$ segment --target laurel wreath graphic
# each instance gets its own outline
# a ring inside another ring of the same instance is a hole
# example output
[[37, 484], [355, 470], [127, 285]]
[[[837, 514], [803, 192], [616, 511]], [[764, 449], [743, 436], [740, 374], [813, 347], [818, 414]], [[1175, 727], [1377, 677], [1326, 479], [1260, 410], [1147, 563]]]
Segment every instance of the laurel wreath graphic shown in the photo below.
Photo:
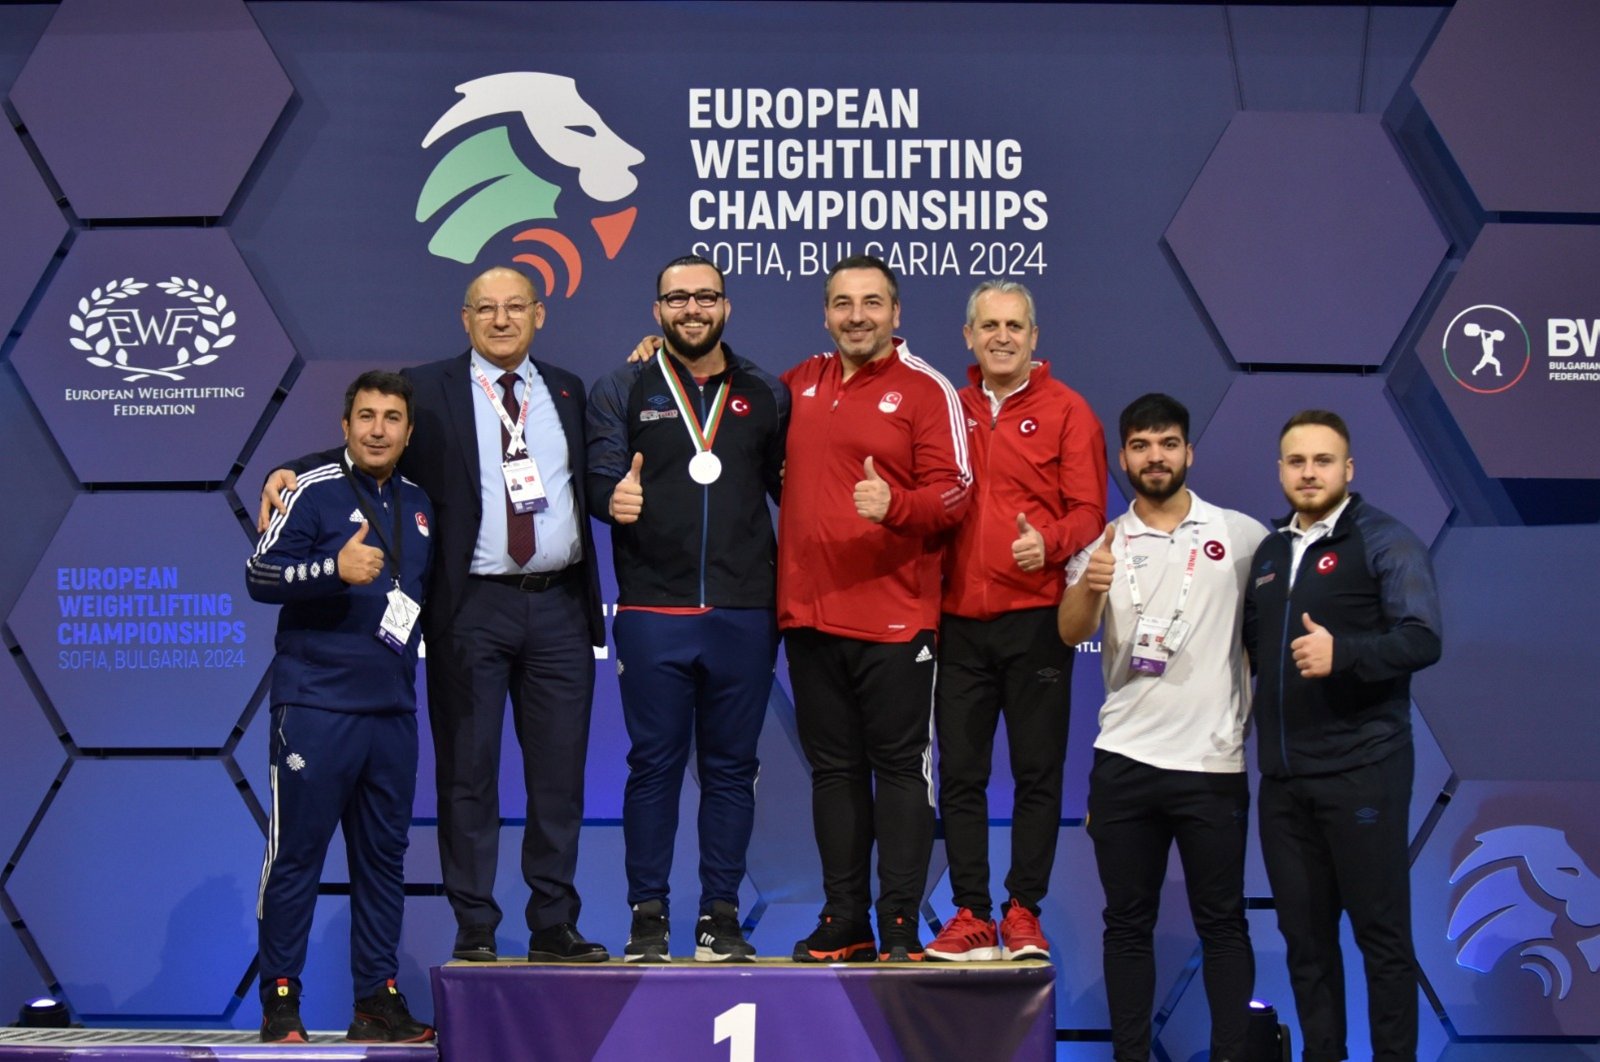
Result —
[[68, 339], [73, 347], [90, 355], [85, 359], [94, 366], [126, 373], [125, 382], [136, 382], [152, 375], [171, 380], [184, 380], [183, 370], [210, 364], [218, 359], [217, 351], [232, 345], [236, 338], [231, 329], [236, 325], [236, 314], [228, 308], [228, 299], [209, 285], [202, 285], [196, 280], [174, 276], [155, 285], [168, 295], [191, 302], [200, 315], [201, 334], [196, 334], [192, 342], [194, 357], [187, 345], [175, 353], [173, 364], [158, 368], [133, 364], [126, 349], [114, 344], [111, 337], [103, 334], [106, 323], [103, 319], [109, 308], [121, 300], [141, 294], [150, 284], [130, 278], [113, 279], [78, 301], [76, 312], [69, 316], [69, 326], [78, 334]]

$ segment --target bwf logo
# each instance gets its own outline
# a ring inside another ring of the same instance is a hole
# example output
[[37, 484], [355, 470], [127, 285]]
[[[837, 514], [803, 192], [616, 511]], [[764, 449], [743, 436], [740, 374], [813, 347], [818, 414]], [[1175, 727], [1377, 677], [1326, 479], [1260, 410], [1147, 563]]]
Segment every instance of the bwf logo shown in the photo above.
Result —
[[1491, 304], [1480, 304], [1467, 308], [1456, 315], [1445, 329], [1443, 355], [1447, 370], [1460, 386], [1479, 394], [1495, 394], [1508, 390], [1521, 380], [1531, 362], [1531, 345], [1526, 329], [1518, 318], [1507, 309]]

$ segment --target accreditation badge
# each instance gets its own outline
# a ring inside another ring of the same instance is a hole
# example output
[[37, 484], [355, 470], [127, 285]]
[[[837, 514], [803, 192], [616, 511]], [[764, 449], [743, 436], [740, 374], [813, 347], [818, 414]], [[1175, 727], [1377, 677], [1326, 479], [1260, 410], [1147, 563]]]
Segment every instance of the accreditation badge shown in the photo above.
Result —
[[403, 654], [408, 643], [420, 613], [420, 605], [397, 586], [388, 591], [386, 608], [376, 637], [394, 652]]
[[524, 455], [517, 457], [508, 457], [503, 461], [502, 470], [506, 484], [507, 493], [515, 513], [522, 514], [541, 512], [548, 508], [549, 504], [539, 471], [531, 456]]
[[1166, 643], [1171, 621], [1141, 615], [1135, 629], [1129, 665], [1131, 673], [1159, 676], [1164, 673], [1169, 654]]

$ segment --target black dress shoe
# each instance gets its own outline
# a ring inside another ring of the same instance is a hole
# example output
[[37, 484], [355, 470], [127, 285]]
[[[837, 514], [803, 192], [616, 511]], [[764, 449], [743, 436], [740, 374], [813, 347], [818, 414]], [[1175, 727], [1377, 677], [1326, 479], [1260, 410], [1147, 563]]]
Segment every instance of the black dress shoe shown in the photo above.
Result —
[[587, 941], [571, 922], [564, 922], [534, 932], [530, 939], [528, 958], [530, 962], [605, 962], [610, 958], [603, 945]]
[[494, 962], [498, 960], [494, 926], [463, 926], [457, 933], [452, 955], [454, 959], [475, 962]]

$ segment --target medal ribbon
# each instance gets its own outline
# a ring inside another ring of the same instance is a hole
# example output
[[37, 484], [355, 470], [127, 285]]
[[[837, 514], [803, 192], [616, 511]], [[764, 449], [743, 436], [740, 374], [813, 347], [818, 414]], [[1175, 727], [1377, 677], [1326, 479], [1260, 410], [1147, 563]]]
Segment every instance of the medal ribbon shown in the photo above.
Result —
[[697, 453], [710, 451], [722, 420], [728, 398], [730, 374], [725, 376], [712, 400], [710, 413], [703, 427], [690, 404], [686, 391], [676, 372], [667, 364], [668, 355], [663, 348], [657, 355], [659, 368], [667, 383]]

